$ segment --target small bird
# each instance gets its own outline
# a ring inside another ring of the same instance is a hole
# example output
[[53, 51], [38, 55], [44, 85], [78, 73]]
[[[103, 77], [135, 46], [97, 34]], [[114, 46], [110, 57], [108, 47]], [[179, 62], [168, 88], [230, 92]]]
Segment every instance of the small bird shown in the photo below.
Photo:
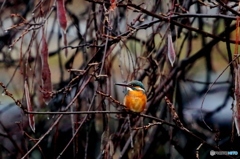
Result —
[[120, 83], [116, 83], [116, 85], [123, 86], [127, 88], [127, 91], [125, 95], [123, 104], [131, 111], [136, 113], [140, 113], [144, 111], [147, 102], [147, 98], [144, 86], [142, 82], [135, 80], [132, 81], [126, 84]]

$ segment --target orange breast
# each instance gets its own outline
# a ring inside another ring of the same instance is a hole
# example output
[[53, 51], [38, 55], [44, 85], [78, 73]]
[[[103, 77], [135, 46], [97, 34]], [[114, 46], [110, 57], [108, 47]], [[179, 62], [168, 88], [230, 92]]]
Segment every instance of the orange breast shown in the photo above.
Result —
[[128, 91], [128, 92], [125, 97], [124, 100], [124, 105], [129, 109], [134, 112], [138, 112], [138, 113], [142, 112], [145, 108], [147, 102], [147, 98], [145, 94], [141, 91], [137, 91], [135, 90], [133, 91]]

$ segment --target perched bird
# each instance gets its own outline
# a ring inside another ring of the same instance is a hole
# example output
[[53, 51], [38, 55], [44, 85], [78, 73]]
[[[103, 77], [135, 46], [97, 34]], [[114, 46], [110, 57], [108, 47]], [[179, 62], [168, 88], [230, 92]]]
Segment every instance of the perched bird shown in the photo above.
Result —
[[123, 86], [127, 88], [127, 91], [125, 95], [123, 104], [131, 111], [136, 113], [140, 113], [144, 111], [147, 102], [147, 98], [144, 86], [142, 82], [135, 80], [132, 81], [126, 84], [122, 84], [118, 83], [115, 85]]

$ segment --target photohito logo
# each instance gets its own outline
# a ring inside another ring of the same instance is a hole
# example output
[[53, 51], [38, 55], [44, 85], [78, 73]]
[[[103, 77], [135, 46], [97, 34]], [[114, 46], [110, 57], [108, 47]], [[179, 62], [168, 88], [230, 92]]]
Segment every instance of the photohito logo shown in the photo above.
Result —
[[238, 151], [217, 151], [211, 150], [210, 153], [211, 156], [218, 155], [238, 155]]

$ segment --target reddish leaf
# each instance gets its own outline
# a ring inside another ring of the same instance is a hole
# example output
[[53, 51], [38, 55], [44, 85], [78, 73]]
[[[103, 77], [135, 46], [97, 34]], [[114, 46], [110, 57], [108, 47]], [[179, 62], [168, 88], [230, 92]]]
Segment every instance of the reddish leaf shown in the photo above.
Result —
[[41, 56], [42, 62], [42, 85], [43, 99], [47, 105], [51, 98], [52, 87], [51, 80], [51, 73], [48, 62], [48, 47], [45, 36], [43, 33], [42, 44]]
[[[67, 45], [67, 39], [66, 34], [67, 22], [66, 13], [64, 0], [57, 0], [57, 14], [59, 23], [63, 31], [64, 46], [66, 47]], [[67, 52], [67, 48], [65, 48], [65, 56], [67, 56], [68, 50]]]
[[167, 43], [168, 47], [167, 54], [168, 54], [168, 58], [171, 64], [172, 67], [175, 61], [176, 57], [174, 46], [172, 41], [172, 37], [170, 33], [168, 35], [168, 45]]
[[[28, 86], [27, 82], [25, 79], [24, 88], [26, 101], [27, 105], [27, 109], [29, 112], [33, 111], [33, 110], [30, 98]], [[35, 122], [34, 115], [32, 114], [28, 114], [29, 124], [30, 127], [33, 132], [35, 132]]]
[[240, 66], [239, 64], [235, 66], [238, 67], [235, 70], [235, 97], [236, 101], [235, 102], [233, 112], [234, 110], [234, 119], [235, 125], [237, 132], [238, 136], [240, 136]]
[[110, 8], [111, 11], [115, 10], [115, 9], [117, 5], [116, 0], [110, 0], [111, 5]]
[[240, 63], [239, 58], [237, 58], [238, 54], [238, 50], [239, 34], [239, 26], [240, 18], [238, 15], [236, 18], [236, 30], [235, 34], [236, 38], [235, 50], [234, 55], [237, 59], [235, 61], [235, 66], [234, 64], [235, 70], [235, 91], [234, 93], [235, 97], [235, 101], [233, 110], [233, 114], [235, 125], [237, 132], [238, 136], [240, 136]]
[[57, 0], [57, 14], [59, 22], [60, 25], [63, 30], [65, 31], [67, 27], [67, 22], [66, 13], [64, 0]]

